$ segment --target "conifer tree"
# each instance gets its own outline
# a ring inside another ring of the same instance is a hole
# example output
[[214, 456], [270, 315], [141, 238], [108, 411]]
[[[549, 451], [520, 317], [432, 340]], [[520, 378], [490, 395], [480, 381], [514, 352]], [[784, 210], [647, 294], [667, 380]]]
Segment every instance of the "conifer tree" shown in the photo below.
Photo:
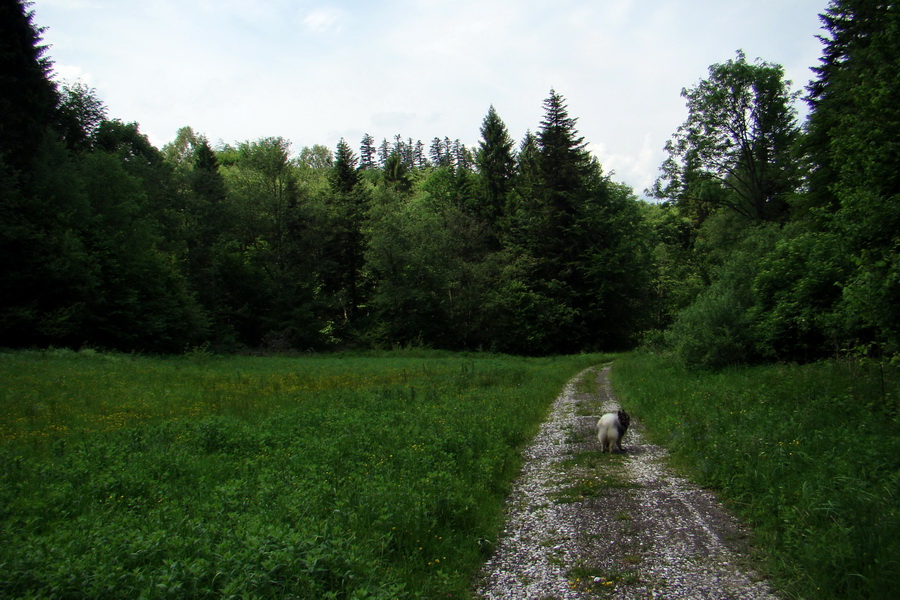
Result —
[[367, 133], [366, 133], [361, 141], [360, 152], [360, 161], [359, 168], [362, 170], [366, 170], [375, 168], [377, 149], [374, 145], [375, 142], [374, 137]]
[[581, 187], [590, 167], [590, 158], [585, 150], [586, 144], [575, 128], [578, 119], [569, 117], [565, 99], [551, 88], [550, 95], [544, 102], [545, 115], [536, 138], [540, 149], [539, 158], [540, 171], [544, 186], [550, 196], [551, 203], [559, 210], [567, 212], [571, 210], [571, 195]]
[[225, 188], [224, 181], [220, 172], [217, 157], [206, 138], [201, 136], [194, 150], [194, 167], [191, 180], [191, 186], [194, 192], [211, 202], [217, 203], [225, 198]]
[[577, 119], [569, 117], [564, 98], [551, 89], [550, 96], [544, 101], [545, 115], [536, 137], [538, 151], [535, 156], [537, 169], [537, 184], [532, 191], [538, 226], [533, 232], [539, 255], [547, 259], [550, 272], [558, 270], [557, 260], [565, 262], [572, 251], [572, 245], [567, 238], [581, 208], [590, 192], [589, 185], [592, 180], [592, 161], [585, 149], [586, 144], [575, 128]]
[[389, 143], [385, 137], [383, 139], [377, 150], [378, 162], [379, 166], [383, 169], [386, 167], [388, 159], [391, 155], [391, 148]]
[[319, 266], [325, 293], [331, 305], [330, 321], [340, 323], [340, 329], [332, 335], [345, 334], [353, 324], [362, 295], [364, 241], [363, 228], [368, 199], [365, 189], [360, 185], [360, 174], [356, 167], [358, 160], [348, 144], [342, 138], [336, 148], [334, 165], [330, 179], [332, 195], [328, 210], [328, 225]]
[[359, 175], [356, 167], [358, 160], [345, 140], [342, 137], [337, 146], [335, 156], [333, 170], [331, 176], [332, 189], [338, 193], [347, 194], [359, 183]]
[[516, 183], [516, 189], [524, 186], [530, 189], [534, 187], [539, 177], [539, 171], [538, 158], [539, 150], [537, 138], [533, 132], [529, 129], [526, 133], [521, 142], [516, 157], [515, 171]]
[[449, 162], [449, 158], [445, 152], [442, 141], [439, 137], [434, 137], [428, 152], [433, 166], [437, 168], [448, 166]]
[[478, 170], [484, 182], [485, 198], [483, 209], [484, 214], [493, 222], [502, 214], [506, 202], [506, 198], [511, 188], [515, 169], [515, 159], [513, 155], [514, 142], [510, 136], [504, 123], [496, 112], [495, 108], [491, 105], [481, 127], [482, 140], [477, 152], [475, 159]]
[[415, 149], [413, 155], [414, 163], [414, 167], [418, 169], [423, 169], [427, 168], [428, 164], [427, 158], [425, 152], [424, 143], [420, 140], [416, 141]]
[[57, 95], [55, 85], [51, 82], [52, 62], [45, 55], [48, 46], [41, 45], [43, 28], [38, 27], [33, 23], [34, 12], [27, 10], [31, 3], [20, 0], [1, 0], [0, 5], [0, 116], [0, 163], [4, 162], [17, 170], [27, 169], [34, 158], [47, 131], [48, 124], [56, 121]]
[[842, 299], [846, 330], [863, 344], [874, 342], [881, 345], [883, 351], [900, 354], [900, 218], [900, 112], [900, 8], [894, 3], [875, 0], [833, 0], [822, 19], [828, 34], [821, 38], [825, 45], [821, 66], [815, 69], [818, 79], [809, 87], [812, 109], [807, 147], [814, 166], [809, 186], [813, 205], [831, 214], [829, 221], [833, 230], [842, 240], [856, 266], [856, 272], [843, 287]]

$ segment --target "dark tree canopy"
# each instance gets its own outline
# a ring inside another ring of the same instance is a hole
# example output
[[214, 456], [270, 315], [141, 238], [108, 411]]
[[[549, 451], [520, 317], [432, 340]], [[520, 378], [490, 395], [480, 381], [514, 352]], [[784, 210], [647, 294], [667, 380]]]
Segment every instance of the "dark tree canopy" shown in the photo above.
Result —
[[11, 346], [87, 344], [115, 349], [176, 352], [204, 341], [223, 351], [245, 348], [302, 349], [411, 345], [538, 354], [631, 348], [642, 339], [667, 346], [690, 365], [719, 366], [750, 360], [815, 360], [834, 352], [896, 355], [900, 350], [900, 200], [898, 9], [880, 0], [833, 0], [824, 15], [823, 56], [808, 94], [812, 112], [804, 130], [797, 124], [793, 93], [780, 65], [738, 56], [710, 67], [708, 77], [684, 91], [688, 116], [667, 146], [669, 155], [653, 193], [666, 203], [642, 203], [592, 157], [563, 96], [551, 88], [540, 121], [517, 146], [493, 105], [484, 117], [475, 151], [455, 137], [435, 134], [430, 144], [398, 134], [380, 141], [365, 133], [357, 156], [343, 138], [333, 150], [315, 143], [294, 152], [288, 139], [274, 136], [212, 147], [205, 136], [186, 126], [160, 152], [134, 123], [108, 119], [96, 92], [81, 83], [54, 85], [50, 63], [27, 2], [0, 0], [0, 265], [0, 341]]
[[1, 0], [0, 5], [0, 116], [0, 160], [17, 169], [24, 169], [33, 160], [46, 133], [48, 124], [54, 122], [57, 100], [56, 89], [50, 78], [52, 71], [52, 63], [46, 55], [47, 46], [41, 45], [43, 29], [34, 24], [34, 12], [28, 10], [30, 3], [19, 0]]
[[99, 98], [96, 90], [81, 82], [77, 82], [73, 84], [62, 84], [60, 92], [60, 101], [58, 115], [59, 123], [58, 127], [64, 141], [71, 150], [82, 150], [87, 147], [94, 133], [106, 118], [107, 108]]

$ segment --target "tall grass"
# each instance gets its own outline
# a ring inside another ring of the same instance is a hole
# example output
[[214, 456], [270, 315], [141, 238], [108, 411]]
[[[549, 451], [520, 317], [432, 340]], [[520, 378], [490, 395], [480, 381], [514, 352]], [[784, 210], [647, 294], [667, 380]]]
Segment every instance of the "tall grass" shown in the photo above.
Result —
[[782, 365], [735, 369], [719, 372], [687, 371], [664, 358], [635, 353], [619, 360], [613, 371], [613, 383], [624, 405], [646, 425], [652, 437], [670, 448], [676, 461], [705, 484], [717, 489], [752, 524], [758, 545], [779, 588], [789, 597], [815, 599], [883, 599], [900, 597], [900, 432], [897, 409], [899, 380], [896, 371], [885, 372], [848, 363], [828, 362], [804, 366]]
[[428, 355], [338, 356], [295, 359], [194, 357], [158, 358], [53, 351], [0, 353], [0, 439], [0, 597], [61, 598], [143, 597], [148, 598], [457, 598], [467, 596], [471, 580], [499, 529], [505, 493], [519, 465], [518, 449], [530, 438], [566, 380], [603, 357], [589, 356], [554, 359]]

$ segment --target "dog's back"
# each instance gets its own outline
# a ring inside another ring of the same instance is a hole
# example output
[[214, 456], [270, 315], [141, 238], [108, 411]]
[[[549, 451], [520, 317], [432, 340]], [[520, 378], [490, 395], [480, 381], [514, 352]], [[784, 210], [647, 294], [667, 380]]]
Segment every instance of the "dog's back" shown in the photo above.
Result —
[[601, 452], [609, 451], [611, 454], [613, 449], [617, 447], [619, 451], [623, 451], [622, 444], [622, 439], [630, 424], [630, 416], [624, 411], [620, 410], [616, 413], [608, 413], [602, 416], [598, 422], [598, 438], [601, 448]]

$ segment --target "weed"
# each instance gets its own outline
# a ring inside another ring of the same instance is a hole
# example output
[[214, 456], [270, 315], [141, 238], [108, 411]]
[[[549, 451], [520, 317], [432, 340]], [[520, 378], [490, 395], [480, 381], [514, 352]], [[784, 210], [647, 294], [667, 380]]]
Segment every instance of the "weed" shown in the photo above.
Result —
[[605, 569], [581, 565], [570, 569], [567, 573], [567, 578], [571, 587], [585, 593], [591, 593], [603, 595], [611, 595], [619, 584], [628, 585], [634, 585], [640, 581], [635, 571], [626, 570]]

